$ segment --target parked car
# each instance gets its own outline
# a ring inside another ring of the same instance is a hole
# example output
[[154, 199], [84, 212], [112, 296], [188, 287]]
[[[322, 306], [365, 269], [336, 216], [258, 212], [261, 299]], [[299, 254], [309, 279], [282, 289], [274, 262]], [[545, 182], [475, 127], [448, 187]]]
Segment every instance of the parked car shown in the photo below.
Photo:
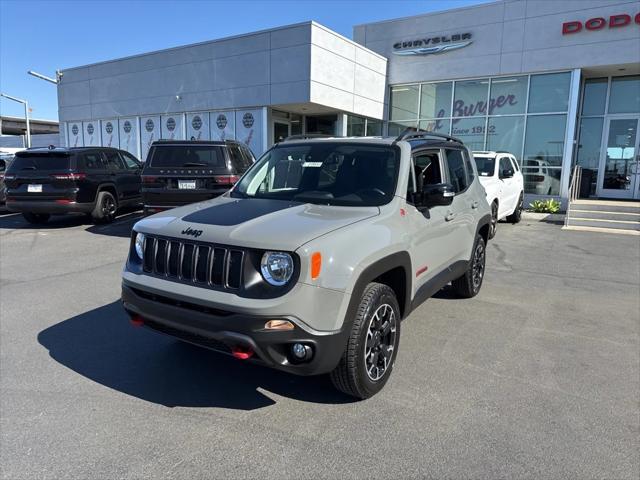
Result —
[[84, 147], [70, 148], [51, 147], [47, 148], [32, 148], [16, 153], [15, 158], [5, 175], [7, 190], [7, 209], [16, 212], [21, 212], [27, 221], [34, 224], [45, 223], [54, 214], [82, 213], [90, 215], [95, 222], [109, 222], [113, 221], [119, 208], [131, 205], [139, 205], [141, 200], [140, 189], [141, 184], [140, 175], [142, 167], [139, 161], [130, 153], [112, 148], [96, 147]]
[[472, 297], [479, 293], [485, 273], [485, 249], [492, 216], [468, 149], [454, 137], [409, 132], [397, 138], [338, 138], [289, 140], [274, 145], [229, 192], [212, 200], [154, 215], [135, 224], [122, 282], [122, 301], [133, 322], [195, 344], [228, 353], [239, 359], [252, 359], [274, 368], [301, 375], [329, 374], [337, 389], [360, 399], [372, 396], [387, 383], [399, 348], [401, 319], [449, 282], [460, 297]]
[[480, 182], [485, 189], [488, 202], [491, 208], [492, 217], [489, 238], [494, 238], [497, 228], [497, 222], [505, 218], [512, 223], [520, 223], [523, 208], [524, 194], [524, 185], [523, 176], [515, 156], [507, 152], [483, 151], [474, 151], [473, 155], [478, 171]]
[[0, 206], [4, 206], [6, 201], [6, 187], [4, 179], [5, 173], [10, 164], [13, 159], [13, 154], [2, 154], [0, 151]]
[[253, 154], [247, 146], [238, 141], [169, 141], [163, 140], [152, 143], [142, 174], [142, 192], [145, 214], [154, 213], [183, 205], [210, 199], [225, 193], [255, 161]]

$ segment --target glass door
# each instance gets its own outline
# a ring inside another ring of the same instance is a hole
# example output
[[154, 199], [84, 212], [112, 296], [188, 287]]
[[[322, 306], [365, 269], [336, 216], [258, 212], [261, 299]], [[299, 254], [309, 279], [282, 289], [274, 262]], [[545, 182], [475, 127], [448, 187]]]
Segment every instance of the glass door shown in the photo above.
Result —
[[636, 116], [608, 118], [604, 138], [606, 143], [603, 149], [599, 172], [598, 195], [602, 197], [627, 199], [640, 198], [639, 190], [640, 186], [640, 159], [638, 130], [640, 122], [640, 117]]

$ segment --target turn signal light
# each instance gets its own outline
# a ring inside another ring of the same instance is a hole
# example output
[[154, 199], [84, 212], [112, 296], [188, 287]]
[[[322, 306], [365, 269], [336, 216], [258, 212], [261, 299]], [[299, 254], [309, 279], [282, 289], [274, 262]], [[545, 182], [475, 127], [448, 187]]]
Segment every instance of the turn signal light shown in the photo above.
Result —
[[320, 252], [316, 252], [312, 254], [311, 259], [311, 278], [314, 280], [318, 278], [320, 274], [321, 270], [322, 261], [322, 257]]
[[294, 325], [290, 321], [284, 320], [268, 320], [265, 325], [265, 329], [272, 330], [294, 330]]

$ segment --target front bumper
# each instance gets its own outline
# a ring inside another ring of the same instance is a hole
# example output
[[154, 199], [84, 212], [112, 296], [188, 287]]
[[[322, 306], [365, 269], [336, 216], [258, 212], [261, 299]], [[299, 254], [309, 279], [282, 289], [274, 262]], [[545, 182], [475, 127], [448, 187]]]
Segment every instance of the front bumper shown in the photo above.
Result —
[[58, 203], [54, 200], [39, 200], [14, 200], [9, 197], [6, 202], [6, 208], [13, 212], [23, 212], [49, 214], [85, 213], [90, 213], [96, 205], [92, 203], [79, 203], [75, 202], [63, 203]]
[[[159, 294], [122, 282], [122, 300], [124, 308], [132, 316], [143, 317], [145, 326], [191, 343], [225, 353], [230, 353], [233, 348], [251, 349], [255, 353], [251, 360], [276, 369], [299, 375], [313, 375], [327, 373], [336, 367], [346, 346], [349, 331], [343, 328], [337, 331], [323, 332], [313, 330], [295, 317], [284, 315], [258, 315], [217, 309], [206, 307], [199, 303], [192, 303], [180, 300], [165, 294]], [[293, 343], [302, 343], [311, 347], [313, 354], [310, 360], [303, 363], [296, 363], [290, 353], [290, 348]], [[292, 330], [284, 331], [264, 330], [265, 322], [276, 319], [290, 320], [296, 327]]]

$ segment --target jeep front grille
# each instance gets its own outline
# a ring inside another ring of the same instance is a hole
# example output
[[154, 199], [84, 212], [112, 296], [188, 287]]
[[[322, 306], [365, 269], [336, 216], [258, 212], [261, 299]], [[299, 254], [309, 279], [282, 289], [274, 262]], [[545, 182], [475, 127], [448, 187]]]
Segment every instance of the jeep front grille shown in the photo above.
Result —
[[205, 287], [237, 290], [241, 287], [244, 254], [242, 250], [219, 247], [153, 237], [147, 235], [145, 239], [143, 269], [145, 273], [166, 278], [170, 280], [183, 282]]

